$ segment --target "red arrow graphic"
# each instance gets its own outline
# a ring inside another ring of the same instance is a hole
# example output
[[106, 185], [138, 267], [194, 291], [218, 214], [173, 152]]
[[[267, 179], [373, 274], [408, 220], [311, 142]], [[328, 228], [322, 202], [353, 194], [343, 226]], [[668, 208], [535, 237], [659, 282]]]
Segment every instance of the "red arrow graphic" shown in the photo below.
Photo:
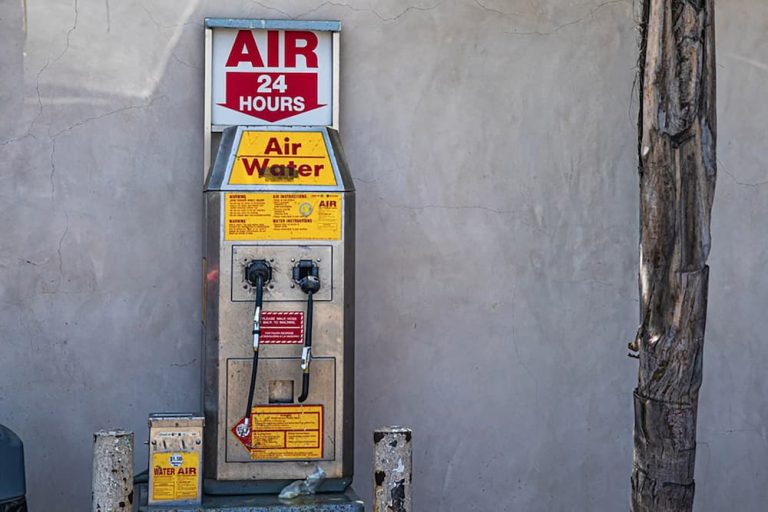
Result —
[[268, 122], [275, 122], [326, 106], [318, 103], [318, 77], [316, 73], [299, 72], [287, 73], [243, 72], [228, 72], [226, 78], [226, 101], [219, 105]]

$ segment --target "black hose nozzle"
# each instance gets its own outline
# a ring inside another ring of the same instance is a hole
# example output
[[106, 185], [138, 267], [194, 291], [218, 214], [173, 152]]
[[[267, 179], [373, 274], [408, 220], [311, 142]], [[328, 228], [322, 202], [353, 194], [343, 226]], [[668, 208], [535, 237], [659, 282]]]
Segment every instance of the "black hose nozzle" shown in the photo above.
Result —
[[293, 269], [293, 279], [299, 286], [303, 292], [307, 294], [307, 306], [306, 321], [304, 345], [301, 358], [302, 380], [302, 390], [301, 394], [298, 398], [298, 402], [302, 403], [308, 398], [310, 386], [310, 372], [312, 337], [313, 315], [313, 294], [320, 290], [321, 285], [319, 277], [319, 266], [313, 261], [308, 259], [304, 259], [297, 262]]
[[272, 270], [271, 266], [267, 261], [262, 259], [249, 262], [245, 269], [245, 277], [248, 282], [256, 288], [256, 294], [252, 333], [253, 345], [253, 358], [251, 375], [247, 402], [245, 416], [243, 433], [247, 435], [250, 431], [251, 427], [250, 422], [251, 412], [253, 407], [254, 391], [257, 376], [259, 356], [258, 352], [261, 327], [261, 312], [263, 304], [263, 287], [272, 279]]

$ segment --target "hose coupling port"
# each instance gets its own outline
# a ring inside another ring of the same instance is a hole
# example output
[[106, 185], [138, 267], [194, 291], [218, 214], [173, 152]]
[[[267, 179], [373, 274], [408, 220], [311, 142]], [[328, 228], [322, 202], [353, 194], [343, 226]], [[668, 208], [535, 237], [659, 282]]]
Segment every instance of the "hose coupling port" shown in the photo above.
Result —
[[260, 282], [262, 287], [271, 281], [272, 277], [272, 268], [268, 261], [264, 259], [258, 259], [256, 260], [251, 260], [245, 267], [245, 279], [251, 286], [258, 287]]

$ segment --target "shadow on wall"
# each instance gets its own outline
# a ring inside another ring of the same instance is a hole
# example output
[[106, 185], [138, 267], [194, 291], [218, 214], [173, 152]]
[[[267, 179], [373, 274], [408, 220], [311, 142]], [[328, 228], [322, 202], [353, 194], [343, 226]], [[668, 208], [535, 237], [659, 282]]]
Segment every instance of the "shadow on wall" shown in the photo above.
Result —
[[146, 416], [155, 410], [200, 410], [200, 306], [201, 144], [203, 52], [203, 28], [199, 1], [148, 3], [111, 1], [35, 2], [3, 0], [0, 22], [0, 119], [0, 184], [0, 224], [4, 225], [0, 253], [0, 422], [14, 429], [24, 441], [30, 510], [66, 511], [90, 508], [92, 432], [117, 425], [137, 432], [136, 467], [146, 467]]
[[625, 356], [623, 341], [635, 323], [635, 223], [634, 120], [626, 118], [636, 53], [629, 1], [508, 2], [504, 0], [368, 1], [351, 4], [310, 0], [260, 2], [226, 1], [213, 8], [199, 1], [131, 2], [84, 0], [26, 2], [11, 0], [0, 22], [2, 76], [2, 118], [15, 121], [0, 125], [0, 226], [5, 227], [0, 243], [0, 418], [27, 442], [30, 507], [35, 510], [87, 510], [89, 500], [92, 432], [119, 426], [136, 432], [137, 468], [144, 469], [148, 412], [200, 410], [200, 302], [203, 16], [288, 17], [283, 8], [304, 19], [343, 19], [342, 79], [344, 144], [358, 187], [358, 247], [356, 491], [367, 500], [371, 495], [371, 430], [384, 424], [401, 423], [415, 427], [415, 501], [446, 511], [488, 507], [497, 489], [509, 489], [507, 508], [523, 510], [572, 508], [609, 510], [626, 501], [630, 459], [631, 387], [635, 369]]

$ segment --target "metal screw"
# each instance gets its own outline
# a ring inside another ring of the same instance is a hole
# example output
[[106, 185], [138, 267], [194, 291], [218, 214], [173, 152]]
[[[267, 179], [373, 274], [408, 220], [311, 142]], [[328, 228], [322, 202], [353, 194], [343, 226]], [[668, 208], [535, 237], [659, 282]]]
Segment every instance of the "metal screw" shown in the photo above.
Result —
[[295, 262], [295, 258], [291, 258], [290, 262], [291, 260], [291, 262]]
[[291, 284], [290, 287], [291, 288], [295, 288], [295, 284]]
[[321, 262], [321, 258], [317, 258], [316, 260], [318, 263]]
[[199, 445], [201, 444], [201, 440], [199, 439], [198, 438], [195, 442], [195, 444]]

